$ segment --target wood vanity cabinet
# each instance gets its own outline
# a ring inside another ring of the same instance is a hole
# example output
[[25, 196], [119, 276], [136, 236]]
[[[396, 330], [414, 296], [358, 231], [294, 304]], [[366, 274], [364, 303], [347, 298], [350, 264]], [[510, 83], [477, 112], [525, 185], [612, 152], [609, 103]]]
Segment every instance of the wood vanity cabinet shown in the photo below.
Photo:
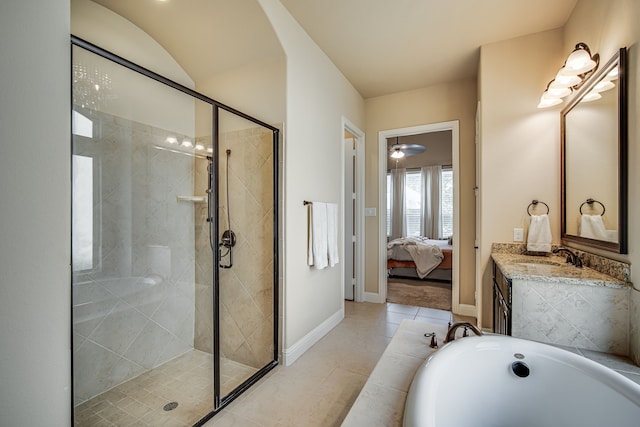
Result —
[[494, 261], [493, 264], [493, 332], [498, 334], [511, 335], [512, 325], [512, 316], [511, 312], [512, 302], [512, 291], [511, 280], [504, 277], [500, 269]]

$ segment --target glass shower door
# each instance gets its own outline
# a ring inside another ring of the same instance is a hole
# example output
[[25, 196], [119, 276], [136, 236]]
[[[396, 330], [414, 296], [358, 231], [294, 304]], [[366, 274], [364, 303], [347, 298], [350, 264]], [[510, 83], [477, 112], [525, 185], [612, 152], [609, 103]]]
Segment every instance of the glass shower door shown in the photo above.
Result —
[[74, 37], [72, 41], [73, 70], [72, 209], [72, 296], [74, 425], [79, 426], [104, 425], [201, 425], [277, 364], [278, 262], [277, 192], [278, 172], [277, 129]]
[[201, 230], [208, 230], [208, 222], [197, 214], [207, 203], [207, 193], [196, 185], [198, 176], [206, 173], [207, 147], [211, 152], [213, 106], [77, 46], [73, 46], [72, 235], [72, 302], [73, 308], [74, 418], [76, 426], [105, 425], [159, 425], [169, 421], [177, 425], [192, 425], [214, 408], [213, 387], [213, 353], [211, 347], [202, 344], [202, 335], [213, 336], [212, 330], [201, 328], [202, 320], [214, 317], [212, 303], [202, 303], [207, 299], [212, 300], [213, 276], [213, 251], [199, 251]]
[[231, 398], [266, 367], [271, 367], [277, 359], [275, 319], [277, 304], [277, 199], [276, 195], [277, 169], [277, 141], [272, 130], [224, 110], [220, 110], [218, 131], [218, 225], [219, 259], [218, 272], [220, 375], [220, 396]]

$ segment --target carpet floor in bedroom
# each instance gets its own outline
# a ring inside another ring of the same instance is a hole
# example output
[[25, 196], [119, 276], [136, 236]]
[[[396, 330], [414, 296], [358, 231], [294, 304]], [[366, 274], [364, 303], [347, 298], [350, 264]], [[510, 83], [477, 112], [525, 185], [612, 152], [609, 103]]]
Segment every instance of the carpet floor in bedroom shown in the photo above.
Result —
[[387, 302], [392, 303], [431, 308], [450, 311], [452, 308], [452, 292], [451, 283], [407, 279], [391, 277], [387, 279]]

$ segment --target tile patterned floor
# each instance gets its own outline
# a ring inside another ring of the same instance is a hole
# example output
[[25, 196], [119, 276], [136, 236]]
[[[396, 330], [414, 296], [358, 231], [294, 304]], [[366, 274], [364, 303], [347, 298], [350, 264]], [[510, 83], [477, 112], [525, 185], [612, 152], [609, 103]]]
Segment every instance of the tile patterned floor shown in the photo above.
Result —
[[[324, 426], [339, 425], [346, 415], [375, 365], [403, 319], [413, 319], [445, 324], [452, 320], [451, 312], [396, 304], [347, 303], [345, 307], [345, 319], [290, 367], [278, 366], [264, 379], [207, 423], [206, 426], [302, 426]], [[75, 427], [150, 426], [191, 426], [210, 411], [213, 405], [211, 380], [213, 362], [210, 354], [194, 350], [80, 405], [75, 410]], [[230, 390], [254, 371], [230, 361], [223, 361], [223, 390]], [[163, 411], [164, 404], [178, 401], [178, 407], [171, 411]]]
[[[75, 408], [75, 427], [106, 427], [121, 426], [134, 427], [159, 426], [184, 427], [191, 426], [198, 421], [213, 408], [213, 357], [209, 353], [193, 350], [110, 390], [80, 405]], [[221, 368], [223, 382], [221, 386], [222, 390], [231, 390], [257, 370], [223, 358]], [[171, 402], [178, 402], [178, 406], [170, 411], [164, 411], [164, 406]]]

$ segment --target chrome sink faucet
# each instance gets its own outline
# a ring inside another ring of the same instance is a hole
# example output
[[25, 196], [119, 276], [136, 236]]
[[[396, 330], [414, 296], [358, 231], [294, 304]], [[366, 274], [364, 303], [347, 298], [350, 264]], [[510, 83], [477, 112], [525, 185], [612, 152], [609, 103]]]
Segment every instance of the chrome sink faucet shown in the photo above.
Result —
[[567, 257], [566, 258], [566, 262], [575, 266], [578, 268], [582, 268], [583, 264], [581, 258], [574, 252], [567, 248], [562, 247], [558, 247], [552, 251], [555, 255], [562, 252], [566, 253]]
[[474, 325], [468, 322], [457, 322], [451, 325], [450, 323], [444, 342], [447, 343], [454, 340], [456, 331], [458, 328], [463, 327], [464, 329], [463, 337], [466, 337], [468, 335], [467, 330], [470, 329], [478, 336], [483, 335], [482, 331]]

